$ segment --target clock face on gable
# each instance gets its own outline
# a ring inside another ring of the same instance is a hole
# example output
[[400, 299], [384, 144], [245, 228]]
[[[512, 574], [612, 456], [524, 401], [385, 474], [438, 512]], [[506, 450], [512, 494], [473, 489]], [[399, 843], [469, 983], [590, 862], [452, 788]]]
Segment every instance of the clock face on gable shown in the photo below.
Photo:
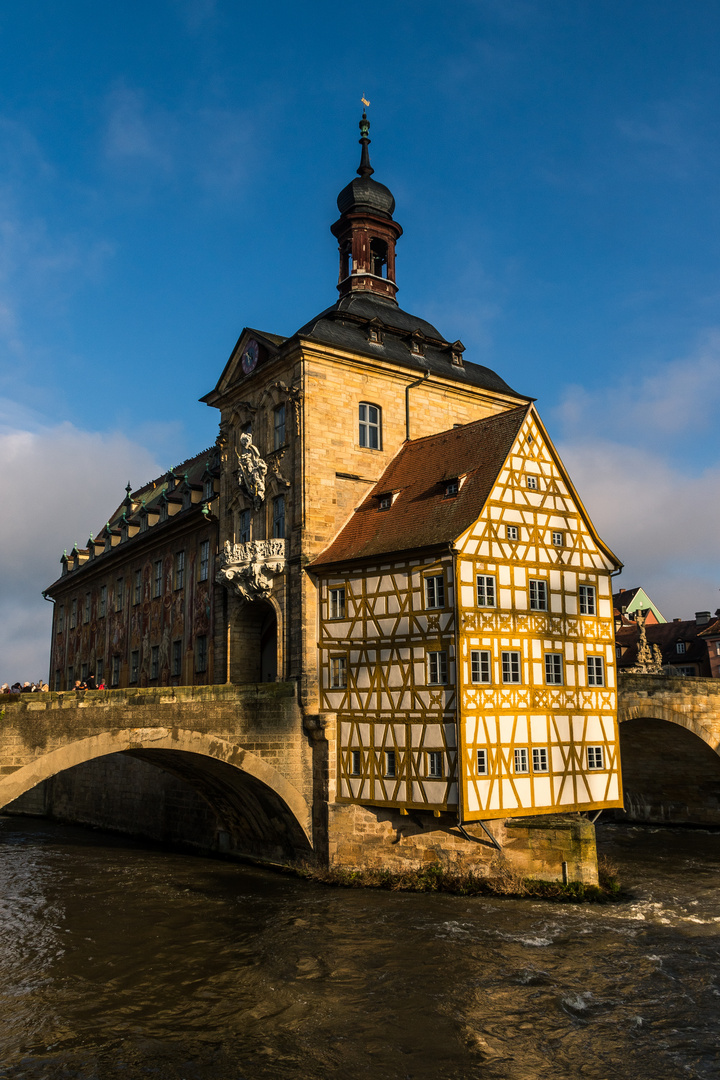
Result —
[[246, 346], [242, 354], [241, 361], [242, 370], [246, 374], [250, 374], [255, 368], [257, 364], [259, 356], [259, 346], [257, 341], [251, 339]]

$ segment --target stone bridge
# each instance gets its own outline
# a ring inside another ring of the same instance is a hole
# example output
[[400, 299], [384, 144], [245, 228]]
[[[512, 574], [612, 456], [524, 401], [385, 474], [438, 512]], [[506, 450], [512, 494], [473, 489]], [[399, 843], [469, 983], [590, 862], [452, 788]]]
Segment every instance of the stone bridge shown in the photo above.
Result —
[[720, 679], [704, 678], [670, 678], [663, 675], [621, 675], [619, 681], [619, 710], [621, 755], [626, 814], [630, 819], [672, 823], [688, 823], [720, 826]]
[[[325, 775], [317, 751], [305, 730], [294, 683], [276, 683], [244, 686], [228, 685], [36, 694], [0, 699], [0, 810], [50, 778], [110, 755], [137, 759], [185, 781], [213, 811], [233, 850], [268, 859], [306, 858], [324, 846], [326, 829], [323, 817], [324, 799], [315, 798], [316, 777]], [[160, 773], [145, 769], [157, 777], [157, 792], [161, 789]], [[95, 769], [94, 782], [102, 775]]]

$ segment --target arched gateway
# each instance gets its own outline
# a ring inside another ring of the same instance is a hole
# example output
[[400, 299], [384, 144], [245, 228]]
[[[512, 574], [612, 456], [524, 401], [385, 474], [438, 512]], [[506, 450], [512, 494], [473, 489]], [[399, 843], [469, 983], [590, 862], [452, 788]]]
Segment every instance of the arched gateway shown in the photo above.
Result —
[[305, 780], [313, 772], [307, 757], [307, 745], [293, 687], [277, 683], [269, 687], [237, 688], [226, 685], [195, 692], [189, 687], [159, 693], [153, 691], [100, 693], [83, 695], [43, 695], [41, 699], [8, 704], [0, 730], [0, 810], [46, 780], [67, 770], [116, 755], [142, 760], [180, 778], [207, 802], [231, 840], [232, 849], [246, 854], [283, 859], [310, 857], [315, 847], [312, 818], [312, 791], [306, 790]]

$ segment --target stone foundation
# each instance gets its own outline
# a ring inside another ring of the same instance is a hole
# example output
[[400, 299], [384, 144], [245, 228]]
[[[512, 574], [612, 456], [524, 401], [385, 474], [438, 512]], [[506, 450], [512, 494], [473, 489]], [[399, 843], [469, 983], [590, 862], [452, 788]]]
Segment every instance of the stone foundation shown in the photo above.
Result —
[[485, 824], [499, 845], [500, 851], [479, 824], [465, 826], [463, 835], [453, 814], [443, 814], [439, 819], [428, 813], [401, 815], [399, 811], [342, 804], [329, 805], [329, 864], [356, 869], [385, 869], [398, 872], [418, 869], [431, 864], [438, 864], [450, 870], [483, 874], [500, 858], [506, 861], [509, 869], [525, 877], [553, 881], [578, 881], [587, 884], [598, 884], [597, 857], [594, 826], [588, 819], [577, 815], [558, 815], [490, 821]]

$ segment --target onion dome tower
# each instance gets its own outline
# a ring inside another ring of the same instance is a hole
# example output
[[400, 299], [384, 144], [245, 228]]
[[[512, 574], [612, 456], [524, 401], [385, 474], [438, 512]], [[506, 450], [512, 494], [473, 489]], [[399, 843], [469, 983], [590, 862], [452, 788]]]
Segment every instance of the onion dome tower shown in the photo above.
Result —
[[373, 179], [368, 147], [370, 142], [368, 135], [370, 123], [364, 110], [360, 126], [361, 159], [357, 179], [353, 179], [339, 194], [337, 203], [341, 216], [330, 229], [339, 242], [340, 264], [338, 290], [341, 297], [359, 293], [371, 293], [394, 301], [398, 287], [395, 280], [395, 244], [402, 232], [402, 227], [391, 218], [395, 207], [394, 197], [387, 187]]

